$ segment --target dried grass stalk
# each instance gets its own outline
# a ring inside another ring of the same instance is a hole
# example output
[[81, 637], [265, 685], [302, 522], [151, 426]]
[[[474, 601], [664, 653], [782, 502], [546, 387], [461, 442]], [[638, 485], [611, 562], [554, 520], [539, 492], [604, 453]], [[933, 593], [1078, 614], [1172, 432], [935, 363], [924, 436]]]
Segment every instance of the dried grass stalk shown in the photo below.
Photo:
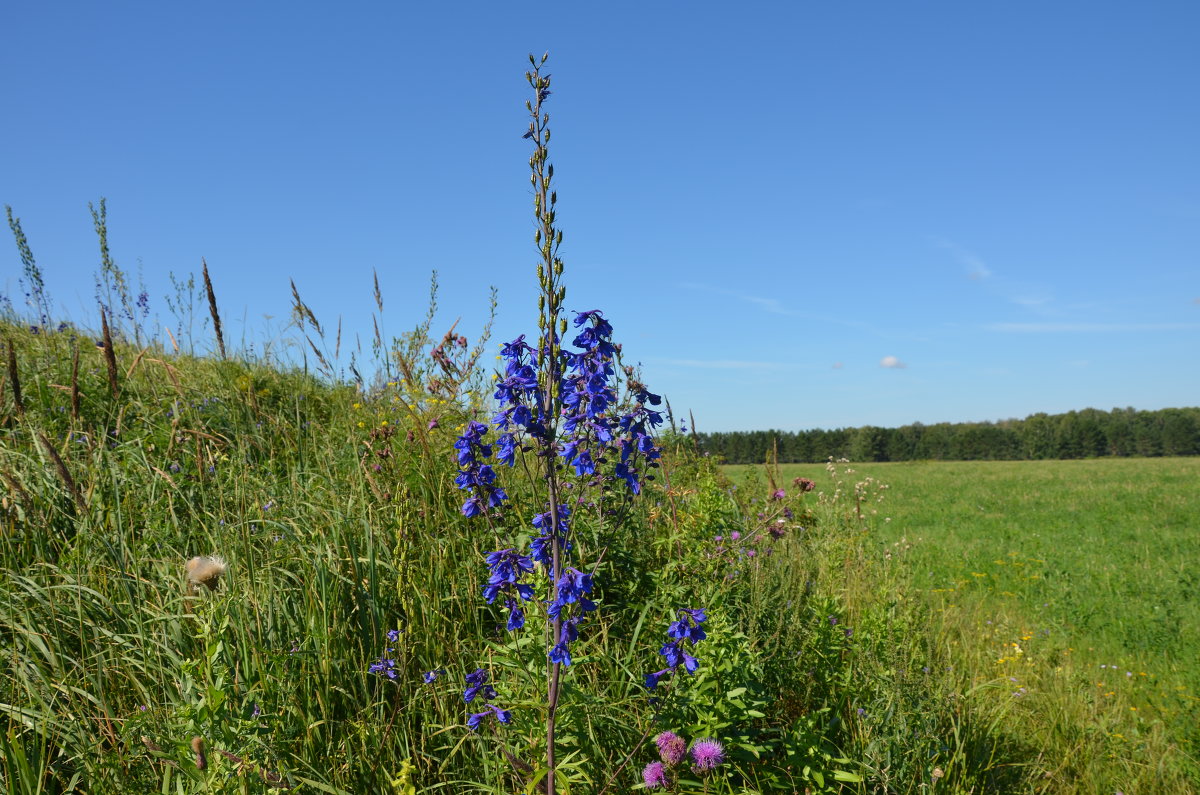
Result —
[[226, 351], [223, 336], [222, 326], [219, 314], [214, 289], [209, 274], [206, 262], [202, 257], [202, 272], [215, 333], [221, 358], [226, 359]]
[[12, 386], [14, 405], [18, 415], [23, 415], [25, 410], [22, 395], [15, 353], [15, 348], [11, 339], [7, 340], [8, 346], [7, 366], [8, 368], [8, 379]]
[[72, 418], [73, 422], [77, 422], [80, 417], [80, 394], [78, 378], [79, 364], [79, 349], [78, 345], [72, 345], [73, 352], [71, 382], [70, 386], [71, 390], [71, 404]]
[[114, 399], [118, 397], [119, 389], [118, 373], [112, 336], [105, 309], [100, 310], [102, 325], [102, 340], [104, 345], [103, 352], [106, 364], [111, 394]]
[[37, 437], [52, 461], [58, 474], [64, 485], [72, 496], [79, 511], [83, 511], [87, 508], [84, 499], [61, 456], [55, 447], [43, 433], [39, 431]]

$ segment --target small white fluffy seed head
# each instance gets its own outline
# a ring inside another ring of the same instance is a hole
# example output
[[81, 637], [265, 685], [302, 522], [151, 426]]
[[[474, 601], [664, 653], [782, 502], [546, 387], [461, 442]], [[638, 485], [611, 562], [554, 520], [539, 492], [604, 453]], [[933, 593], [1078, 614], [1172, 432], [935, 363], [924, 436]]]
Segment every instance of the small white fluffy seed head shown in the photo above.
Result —
[[198, 586], [202, 585], [213, 591], [218, 587], [220, 579], [228, 567], [226, 561], [219, 556], [198, 556], [188, 560], [185, 565], [189, 587], [194, 592], [198, 591]]

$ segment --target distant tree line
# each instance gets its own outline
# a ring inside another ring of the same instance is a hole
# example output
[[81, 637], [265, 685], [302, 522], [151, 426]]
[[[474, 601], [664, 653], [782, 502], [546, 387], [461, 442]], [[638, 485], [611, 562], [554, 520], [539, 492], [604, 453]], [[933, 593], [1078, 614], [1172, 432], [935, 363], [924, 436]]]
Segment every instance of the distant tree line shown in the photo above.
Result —
[[1172, 408], [1146, 412], [1128, 408], [1103, 412], [1094, 408], [1053, 415], [1038, 413], [1025, 418], [990, 422], [922, 424], [916, 423], [896, 428], [869, 426], [831, 430], [783, 431], [744, 431], [697, 434], [701, 449], [724, 458], [727, 463], [760, 463], [775, 449], [780, 463], [824, 462], [831, 456], [855, 461], [1076, 459], [1106, 456], [1177, 456], [1200, 455], [1200, 408]]

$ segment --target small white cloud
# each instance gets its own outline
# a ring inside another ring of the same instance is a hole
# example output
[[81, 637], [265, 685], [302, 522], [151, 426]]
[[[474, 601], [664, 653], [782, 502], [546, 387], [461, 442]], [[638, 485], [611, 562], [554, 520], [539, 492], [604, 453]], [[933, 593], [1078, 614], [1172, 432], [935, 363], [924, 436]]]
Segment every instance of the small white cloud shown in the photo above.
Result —
[[840, 362], [836, 362], [832, 365], [832, 369], [837, 370], [843, 369], [843, 363], [839, 361]]
[[904, 363], [895, 356], [890, 355], [883, 357], [880, 361], [880, 367], [891, 369], [904, 369], [907, 365]]

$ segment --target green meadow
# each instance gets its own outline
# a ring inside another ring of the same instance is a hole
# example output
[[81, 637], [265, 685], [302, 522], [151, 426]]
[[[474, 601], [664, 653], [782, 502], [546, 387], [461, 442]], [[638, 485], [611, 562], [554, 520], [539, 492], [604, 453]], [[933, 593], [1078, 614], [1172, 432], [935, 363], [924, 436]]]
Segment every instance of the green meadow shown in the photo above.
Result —
[[[890, 463], [780, 466], [774, 477], [787, 489], [796, 476], [813, 479], [821, 500], [839, 492], [872, 520], [875, 544], [896, 580], [906, 585], [912, 598], [931, 608], [932, 631], [938, 634], [961, 687], [1019, 693], [1020, 710], [1001, 715], [998, 724], [1037, 739], [1046, 755], [1087, 752], [1096, 764], [1126, 765], [1133, 769], [1187, 770], [1194, 787], [1200, 718], [1200, 524], [1200, 458], [1122, 458], [1067, 461]], [[725, 467], [732, 480], [766, 489], [768, 468]], [[1141, 791], [1176, 791], [1164, 778]], [[855, 500], [856, 486], [871, 495]]]

